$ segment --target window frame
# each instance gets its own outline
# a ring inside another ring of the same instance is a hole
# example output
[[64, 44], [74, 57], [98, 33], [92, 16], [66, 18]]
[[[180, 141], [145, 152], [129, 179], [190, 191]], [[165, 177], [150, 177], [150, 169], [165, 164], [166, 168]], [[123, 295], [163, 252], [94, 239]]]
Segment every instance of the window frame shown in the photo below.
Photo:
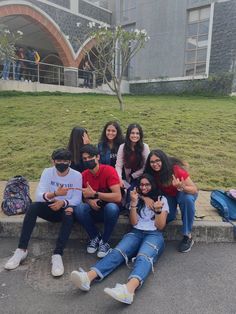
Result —
[[[192, 76], [207, 75], [208, 69], [207, 69], [209, 62], [208, 60], [209, 56], [209, 46], [211, 39], [211, 18], [212, 12], [211, 5], [209, 6], [200, 7], [192, 9], [187, 11], [187, 17], [186, 30], [185, 43], [184, 66], [184, 76]], [[208, 33], [200, 33], [201, 23], [207, 22], [208, 21]], [[197, 23], [197, 32], [191, 36], [189, 33], [189, 26], [193, 25]], [[191, 12], [195, 12], [193, 11], [198, 12], [198, 20], [194, 19], [191, 23], [189, 20]], [[208, 17], [201, 19], [201, 10], [207, 9], [208, 7], [209, 12]], [[199, 43], [204, 36], [207, 36], [207, 41], [206, 45], [199, 47], [198, 43]], [[205, 51], [205, 59], [198, 60], [198, 52]], [[194, 60], [188, 61], [188, 56], [191, 52], [195, 52]], [[190, 48], [188, 45], [191, 45], [190, 41], [191, 39], [196, 40], [195, 47]], [[198, 68], [204, 65], [205, 63], [205, 71], [198, 73]]]

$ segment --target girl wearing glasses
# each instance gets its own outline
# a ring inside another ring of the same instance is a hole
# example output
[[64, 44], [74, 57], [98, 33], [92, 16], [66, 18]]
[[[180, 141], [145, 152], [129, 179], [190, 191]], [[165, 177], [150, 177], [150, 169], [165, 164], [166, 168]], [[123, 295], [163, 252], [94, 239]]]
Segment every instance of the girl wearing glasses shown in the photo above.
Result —
[[[186, 165], [180, 160], [176, 158], [167, 156], [163, 151], [158, 149], [151, 151], [147, 159], [145, 172], [153, 176], [158, 187], [167, 198], [170, 210], [167, 221], [170, 222], [176, 218], [177, 209], [177, 205], [179, 205], [181, 212], [183, 226], [182, 227], [183, 238], [179, 245], [179, 251], [184, 253], [190, 251], [194, 242], [191, 233], [194, 219], [195, 209], [195, 203], [198, 191], [196, 186], [185, 169]], [[153, 209], [154, 204], [153, 200], [145, 197], [145, 203]]]
[[[131, 258], [134, 262], [134, 266], [126, 284], [118, 284], [113, 288], [105, 288], [104, 292], [113, 298], [123, 303], [130, 304], [133, 302], [134, 294], [136, 289], [141, 286], [153, 268], [153, 264], [157, 261], [164, 249], [164, 239], [161, 230], [163, 230], [166, 224], [167, 215], [169, 211], [167, 199], [159, 194], [152, 176], [144, 173], [139, 180], [137, 188], [130, 192], [131, 199], [130, 206], [130, 222], [133, 227], [130, 232], [126, 234], [116, 247], [109, 252], [105, 257], [94, 265], [88, 272], [78, 271], [71, 272], [71, 280], [77, 287], [84, 291], [89, 291], [91, 283], [96, 279], [101, 280], [108, 275], [120, 265], [125, 262], [128, 266], [128, 262]], [[153, 208], [147, 207], [142, 197], [149, 197], [153, 202]]]

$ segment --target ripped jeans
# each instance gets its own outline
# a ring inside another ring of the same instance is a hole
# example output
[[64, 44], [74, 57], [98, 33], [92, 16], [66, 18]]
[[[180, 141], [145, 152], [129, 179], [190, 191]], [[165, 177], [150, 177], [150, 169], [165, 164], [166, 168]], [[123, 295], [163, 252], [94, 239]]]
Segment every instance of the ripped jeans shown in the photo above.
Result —
[[125, 262], [128, 266], [128, 260], [131, 259], [134, 261], [134, 266], [132, 271], [129, 276], [128, 280], [132, 278], [137, 278], [140, 282], [141, 286], [153, 268], [153, 265], [157, 260], [163, 251], [164, 249], [164, 240], [163, 236], [161, 232], [157, 230], [151, 231], [146, 231], [133, 228], [130, 232], [124, 235], [122, 239], [114, 249], [102, 259], [95, 264], [91, 269], [95, 271], [100, 278], [101, 279], [108, 275], [120, 265]]

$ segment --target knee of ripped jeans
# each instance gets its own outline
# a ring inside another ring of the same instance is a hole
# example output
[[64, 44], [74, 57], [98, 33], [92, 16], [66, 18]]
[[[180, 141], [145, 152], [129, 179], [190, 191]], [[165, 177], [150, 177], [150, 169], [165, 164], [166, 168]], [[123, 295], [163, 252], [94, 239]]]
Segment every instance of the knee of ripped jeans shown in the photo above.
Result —
[[125, 254], [127, 253], [125, 253], [119, 248], [116, 247], [112, 250], [114, 251], [118, 251], [122, 256], [125, 260], [125, 262], [127, 266], [128, 268], [129, 266], [128, 262], [129, 262], [127, 255]]
[[153, 258], [154, 257], [151, 257], [146, 254], [142, 253], [138, 253], [136, 257], [132, 258], [132, 263], [136, 262], [135, 261], [135, 260], [140, 259], [142, 260], [143, 259], [149, 262], [151, 265], [152, 272], [154, 273]]

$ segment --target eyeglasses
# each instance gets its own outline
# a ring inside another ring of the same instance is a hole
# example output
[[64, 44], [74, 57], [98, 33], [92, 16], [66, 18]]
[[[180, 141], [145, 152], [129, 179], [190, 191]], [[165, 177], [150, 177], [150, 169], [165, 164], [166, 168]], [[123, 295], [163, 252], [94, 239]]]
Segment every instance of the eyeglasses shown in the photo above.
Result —
[[141, 183], [140, 185], [141, 189], [143, 187], [150, 187], [152, 185], [150, 183], [146, 183], [146, 184]]
[[157, 160], [152, 160], [151, 159], [150, 164], [154, 164], [161, 163], [161, 160], [159, 159], [155, 159]]

